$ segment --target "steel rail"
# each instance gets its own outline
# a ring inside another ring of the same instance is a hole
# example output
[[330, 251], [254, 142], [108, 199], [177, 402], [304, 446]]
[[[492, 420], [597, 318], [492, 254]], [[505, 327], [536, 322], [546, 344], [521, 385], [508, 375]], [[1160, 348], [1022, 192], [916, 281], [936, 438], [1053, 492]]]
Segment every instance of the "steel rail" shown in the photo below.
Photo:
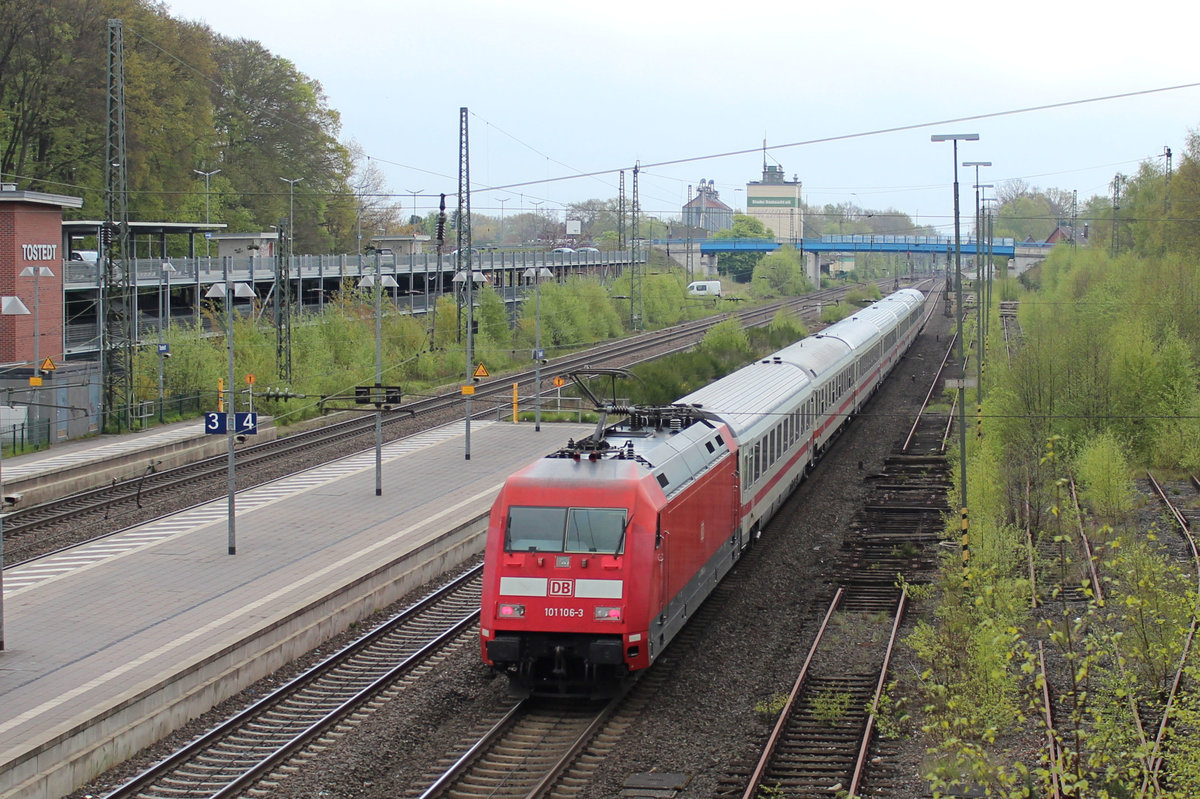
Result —
[[[196, 761], [209, 751], [268, 712], [324, 679], [336, 679], [337, 671], [359, 658], [367, 658], [372, 648], [378, 646], [426, 611], [433, 609], [457, 592], [470, 589], [471, 583], [481, 581], [482, 565], [476, 565], [418, 602], [236, 714], [108, 794], [105, 799], [120, 799], [141, 795], [156, 783], [173, 774], [182, 766]], [[333, 707], [283, 744], [272, 749], [226, 784], [215, 796], [231, 796], [259, 779], [281, 762], [296, 753], [315, 737], [364, 704], [406, 672], [477, 623], [478, 609], [450, 623], [400, 662], [380, 672], [363, 687]], [[278, 722], [272, 719], [266, 726], [278, 726]]]
[[[1158, 787], [1158, 776], [1163, 760], [1161, 748], [1166, 732], [1172, 708], [1181, 686], [1185, 667], [1195, 640], [1197, 630], [1200, 625], [1200, 553], [1186, 517], [1168, 497], [1166, 492], [1158, 481], [1147, 471], [1151, 484], [1170, 510], [1191, 550], [1197, 581], [1197, 603], [1193, 605], [1192, 617], [1189, 629], [1166, 702], [1150, 755], [1150, 764], [1149, 773], [1143, 777], [1142, 791], [1148, 790], [1147, 780], [1152, 780]], [[1195, 487], [1200, 491], [1200, 481], [1193, 474], [1189, 477]]]
[[1096, 558], [1083, 524], [1083, 514], [1077, 493], [1077, 488], [1073, 475], [1068, 480], [1072, 501], [1076, 512], [1075, 516], [1081, 543], [1089, 571], [1089, 577], [1096, 600], [1099, 606], [1103, 607], [1105, 602], [1102, 584], [1095, 566]]
[[[1095, 567], [1095, 557], [1083, 524], [1083, 511], [1078, 499], [1075, 482], [1073, 476], [1068, 481], [1082, 548], [1088, 565], [1089, 577], [1098, 607], [1103, 607], [1104, 601], [1102, 585]], [[1128, 696], [1130, 712], [1134, 720], [1140, 744], [1143, 750], [1149, 743], [1134, 691], [1128, 691]], [[1124, 658], [1117, 657], [1116, 661], [1123, 681], [1127, 684], [1131, 684], [1126, 671]], [[1140, 757], [1145, 773], [1149, 772], [1152, 766], [1148, 755]]]
[[862, 778], [879, 703], [885, 687], [891, 660], [906, 607], [907, 599], [907, 586], [903, 586], [886, 648], [880, 673], [860, 745], [848, 792], [849, 796], [856, 796]]
[[809, 670], [819, 648], [820, 643], [845, 592], [845, 587], [839, 587], [832, 600], [816, 633], [805, 660], [763, 750], [756, 766], [751, 775], [742, 799], [754, 799], [759, 795], [760, 783], [767, 769], [773, 760], [775, 752], [783, 736], [788, 722], [794, 710], [796, 702], [807, 679]]
[[[919, 410], [901, 448], [902, 452], [907, 452], [911, 447], [924, 414], [928, 407], [938, 387], [938, 382], [953, 352], [957, 334], [951, 336], [947, 351], [923, 400]], [[945, 452], [945, 440], [948, 434], [943, 435], [942, 452]], [[953, 419], [953, 413], [950, 418]]]
[[1053, 716], [1053, 705], [1049, 689], [1049, 681], [1045, 665], [1044, 648], [1039, 640], [1038, 649], [1038, 658], [1042, 681], [1042, 700], [1043, 720], [1046, 726], [1048, 758], [1051, 765], [1050, 772], [1051, 792], [1048, 799], [1061, 799], [1062, 794], [1059, 775], [1055, 767], [1061, 765], [1061, 753], [1055, 733], [1055, 728]]
[[[545, 711], [539, 702], [531, 698], [524, 699], [512, 708], [495, 724], [476, 740], [419, 795], [418, 799], [431, 799], [449, 792], [478, 793], [480, 780], [493, 786], [489, 795], [512, 795], [516, 792], [529, 799], [547, 794], [561, 774], [608, 720], [627, 695], [631, 685], [597, 709], [590, 708], [581, 713], [574, 709], [557, 707]], [[564, 732], [570, 734], [566, 742], [554, 741], [552, 746], [562, 751], [550, 762], [525, 771], [515, 764], [527, 765], [527, 760], [538, 758], [552, 734], [561, 738]], [[531, 730], [553, 730], [535, 744], [531, 742]], [[493, 751], [499, 751], [498, 763], [488, 758]], [[483, 774], [474, 772], [481, 763]], [[570, 718], [576, 712], [580, 718]]]
[[526, 712], [531, 700], [525, 697], [518, 702], [497, 722], [473, 744], [449, 767], [416, 798], [419, 799], [429, 799], [437, 795], [455, 779], [460, 772], [480, 757], [492, 743], [522, 715]]
[[594, 739], [641, 678], [640, 674], [625, 682], [620, 689], [595, 718], [580, 734], [575, 741], [547, 771], [544, 777], [535, 784], [526, 795], [531, 798], [549, 796], [556, 782], [590, 741]]

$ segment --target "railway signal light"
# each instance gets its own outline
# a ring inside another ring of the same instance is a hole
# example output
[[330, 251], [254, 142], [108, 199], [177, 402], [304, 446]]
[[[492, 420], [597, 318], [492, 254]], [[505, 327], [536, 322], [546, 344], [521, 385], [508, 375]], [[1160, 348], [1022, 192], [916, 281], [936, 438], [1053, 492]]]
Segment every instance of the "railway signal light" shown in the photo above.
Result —
[[296, 398], [302, 396], [294, 393], [288, 388], [282, 388], [268, 387], [262, 396], [267, 399], [273, 399], [284, 400], [292, 398]]

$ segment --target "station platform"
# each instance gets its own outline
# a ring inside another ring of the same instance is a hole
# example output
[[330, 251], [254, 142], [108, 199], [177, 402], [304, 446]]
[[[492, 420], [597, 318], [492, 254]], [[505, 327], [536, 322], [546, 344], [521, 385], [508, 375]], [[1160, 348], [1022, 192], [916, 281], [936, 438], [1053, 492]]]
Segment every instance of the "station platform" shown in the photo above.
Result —
[[5, 651], [0, 652], [0, 797], [57, 799], [250, 684], [447, 570], [452, 570], [481, 551], [487, 511], [507, 475], [593, 429], [589, 424], [544, 424], [538, 433], [533, 425], [474, 421], [471, 426], [471, 459], [466, 460], [463, 422], [388, 443], [382, 450], [382, 496], [376, 496], [374, 449], [237, 494], [233, 530], [236, 554], [229, 554], [230, 530], [226, 498], [4, 571]]
[[[135, 433], [96, 436], [60, 442], [47, 449], [5, 457], [0, 465], [5, 507], [11, 509], [43, 504], [71, 494], [108, 484], [140, 477], [148, 471], [166, 469], [227, 452], [228, 442], [226, 436], [205, 434], [203, 419], [192, 419]], [[277, 437], [272, 417], [259, 416], [259, 434], [248, 438], [242, 446], [266, 442]]]

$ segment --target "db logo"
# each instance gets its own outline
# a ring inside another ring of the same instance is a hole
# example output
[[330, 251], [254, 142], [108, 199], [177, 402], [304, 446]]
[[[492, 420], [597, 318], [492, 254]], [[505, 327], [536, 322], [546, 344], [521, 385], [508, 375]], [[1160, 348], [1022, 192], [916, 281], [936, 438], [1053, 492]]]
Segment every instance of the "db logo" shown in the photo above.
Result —
[[549, 592], [551, 596], [573, 596], [573, 580], [550, 580], [549, 585]]

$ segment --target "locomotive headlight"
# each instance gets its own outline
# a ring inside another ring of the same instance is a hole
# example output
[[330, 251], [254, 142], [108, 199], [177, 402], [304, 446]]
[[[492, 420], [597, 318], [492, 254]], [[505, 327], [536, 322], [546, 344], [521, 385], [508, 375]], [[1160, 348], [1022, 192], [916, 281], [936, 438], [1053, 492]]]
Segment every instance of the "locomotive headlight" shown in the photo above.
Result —
[[599, 621], [614, 621], [618, 622], [622, 620], [622, 608], [618, 606], [614, 607], [602, 607], [598, 606], [594, 608], [594, 620]]
[[500, 618], [523, 618], [525, 615], [525, 608], [524, 604], [502, 603], [497, 606], [497, 616]]

